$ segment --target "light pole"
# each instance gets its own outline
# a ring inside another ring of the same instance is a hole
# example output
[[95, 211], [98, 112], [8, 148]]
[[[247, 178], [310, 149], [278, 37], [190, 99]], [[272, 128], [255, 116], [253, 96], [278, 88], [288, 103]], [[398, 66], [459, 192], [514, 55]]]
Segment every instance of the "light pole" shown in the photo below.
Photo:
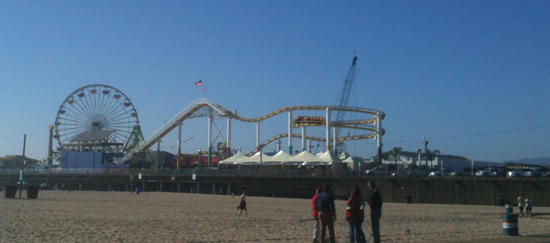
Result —
[[471, 159], [471, 175], [473, 178], [474, 174], [474, 161], [475, 160]]
[[418, 162], [416, 166], [420, 166], [421, 164], [421, 155], [422, 149], [419, 148], [417, 151], [418, 157]]
[[426, 165], [425, 170], [428, 170], [428, 151], [427, 147], [429, 142], [426, 138], [427, 137], [423, 137], [424, 151], [425, 163]]
[[23, 186], [23, 179], [24, 169], [26, 161], [25, 155], [26, 145], [26, 133], [24, 134], [23, 149], [23, 153], [22, 160], [23, 158], [21, 165], [20, 175], [19, 182], [20, 180], [19, 187], [19, 199], [21, 199], [21, 197]]

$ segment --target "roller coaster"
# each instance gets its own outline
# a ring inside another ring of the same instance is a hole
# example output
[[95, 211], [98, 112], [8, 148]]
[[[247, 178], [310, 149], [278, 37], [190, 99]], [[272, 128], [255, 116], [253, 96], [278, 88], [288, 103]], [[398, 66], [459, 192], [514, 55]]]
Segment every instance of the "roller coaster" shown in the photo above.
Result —
[[[302, 149], [305, 150], [305, 140], [324, 142], [326, 143], [326, 151], [332, 152], [337, 143], [350, 140], [369, 139], [376, 139], [378, 151], [381, 151], [382, 143], [382, 137], [385, 132], [382, 126], [382, 121], [386, 115], [381, 111], [367, 108], [344, 106], [320, 105], [289, 106], [278, 109], [259, 117], [251, 118], [245, 118], [225, 108], [206, 99], [198, 99], [185, 107], [158, 129], [142, 143], [132, 148], [119, 162], [125, 162], [130, 160], [138, 153], [145, 151], [151, 147], [178, 126], [178, 155], [181, 150], [181, 126], [185, 120], [190, 119], [204, 117], [208, 118], [208, 148], [212, 149], [212, 124], [214, 117], [223, 117], [227, 119], [227, 147], [231, 149], [231, 120], [233, 119], [244, 122], [257, 123], [256, 138], [256, 149], [250, 152], [249, 156], [272, 142], [284, 137], [288, 138], [288, 144], [289, 154], [293, 153], [293, 138], [302, 138]], [[325, 127], [325, 137], [306, 136], [306, 125], [298, 126], [293, 121], [293, 111], [313, 111], [325, 111], [325, 117], [323, 124]], [[268, 119], [288, 111], [288, 132], [271, 137], [263, 142], [260, 142], [260, 132], [261, 122]], [[331, 121], [331, 115], [332, 111], [343, 112], [351, 112], [365, 115], [366, 117], [358, 120], [340, 121]], [[336, 132], [336, 128], [344, 128], [364, 131], [365, 134], [349, 136], [337, 137]], [[302, 134], [293, 134], [293, 128], [302, 127]]]

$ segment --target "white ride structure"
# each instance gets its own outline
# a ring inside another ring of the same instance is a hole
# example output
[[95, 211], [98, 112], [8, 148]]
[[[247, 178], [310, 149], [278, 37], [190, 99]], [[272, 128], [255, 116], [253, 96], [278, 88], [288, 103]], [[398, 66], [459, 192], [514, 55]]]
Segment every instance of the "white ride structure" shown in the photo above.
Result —
[[[181, 150], [181, 128], [182, 124], [185, 120], [193, 118], [208, 117], [208, 148], [212, 150], [212, 125], [214, 117], [225, 117], [227, 120], [227, 147], [231, 149], [231, 125], [232, 119], [238, 120], [244, 122], [256, 123], [256, 150], [250, 153], [256, 152], [269, 143], [283, 137], [288, 137], [288, 150], [289, 154], [293, 154], [293, 138], [302, 138], [302, 150], [306, 150], [306, 140], [312, 140], [326, 143], [326, 151], [332, 152], [337, 143], [349, 140], [368, 139], [376, 139], [378, 151], [381, 151], [382, 145], [382, 137], [385, 132], [382, 126], [382, 121], [386, 115], [381, 111], [367, 108], [358, 107], [323, 105], [290, 106], [281, 108], [259, 117], [253, 118], [246, 118], [238, 115], [221, 106], [206, 99], [198, 99], [188, 105], [175, 115], [149, 137], [142, 143], [128, 151], [119, 162], [125, 162], [131, 160], [137, 153], [145, 151], [151, 147], [178, 126], [178, 139], [177, 148], [179, 161]], [[325, 112], [325, 138], [310, 136], [306, 136], [306, 131], [305, 126], [301, 126], [302, 134], [294, 134], [292, 130], [298, 126], [293, 126], [293, 112], [303, 110], [316, 110]], [[284, 112], [288, 112], [288, 132], [274, 136], [261, 143], [260, 140], [260, 134], [261, 122]], [[331, 113], [334, 111], [341, 111], [365, 114], [367, 117], [363, 119], [350, 121], [331, 121]], [[354, 129], [370, 132], [365, 134], [341, 137], [336, 136], [336, 127]]]

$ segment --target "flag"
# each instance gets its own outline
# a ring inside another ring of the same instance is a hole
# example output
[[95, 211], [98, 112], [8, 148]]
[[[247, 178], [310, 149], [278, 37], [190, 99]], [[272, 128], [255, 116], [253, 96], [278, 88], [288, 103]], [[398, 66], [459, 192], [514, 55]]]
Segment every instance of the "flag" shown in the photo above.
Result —
[[200, 80], [195, 82], [194, 81], [194, 86], [199, 87], [203, 86], [202, 85], [202, 80]]

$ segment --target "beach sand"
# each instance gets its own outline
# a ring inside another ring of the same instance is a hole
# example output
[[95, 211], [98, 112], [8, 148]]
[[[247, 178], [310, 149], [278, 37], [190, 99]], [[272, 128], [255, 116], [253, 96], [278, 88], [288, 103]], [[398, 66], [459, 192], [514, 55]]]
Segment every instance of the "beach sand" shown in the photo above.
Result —
[[[38, 200], [0, 198], [0, 242], [311, 242], [313, 221], [311, 221], [311, 200], [281, 198], [247, 197], [248, 217], [238, 218], [236, 208], [239, 201], [239, 196], [191, 194], [179, 193], [146, 192], [139, 195], [127, 192], [40, 191]], [[382, 242], [550, 242], [550, 207], [534, 207], [535, 216], [531, 218], [519, 217], [520, 237], [508, 237], [502, 235], [502, 217], [505, 207], [489, 206], [421, 204], [384, 203], [381, 221]], [[344, 218], [345, 208], [345, 201], [336, 201], [337, 219], [335, 229], [338, 242], [347, 242], [347, 223]], [[370, 243], [372, 237], [367, 209], [363, 228]]]

